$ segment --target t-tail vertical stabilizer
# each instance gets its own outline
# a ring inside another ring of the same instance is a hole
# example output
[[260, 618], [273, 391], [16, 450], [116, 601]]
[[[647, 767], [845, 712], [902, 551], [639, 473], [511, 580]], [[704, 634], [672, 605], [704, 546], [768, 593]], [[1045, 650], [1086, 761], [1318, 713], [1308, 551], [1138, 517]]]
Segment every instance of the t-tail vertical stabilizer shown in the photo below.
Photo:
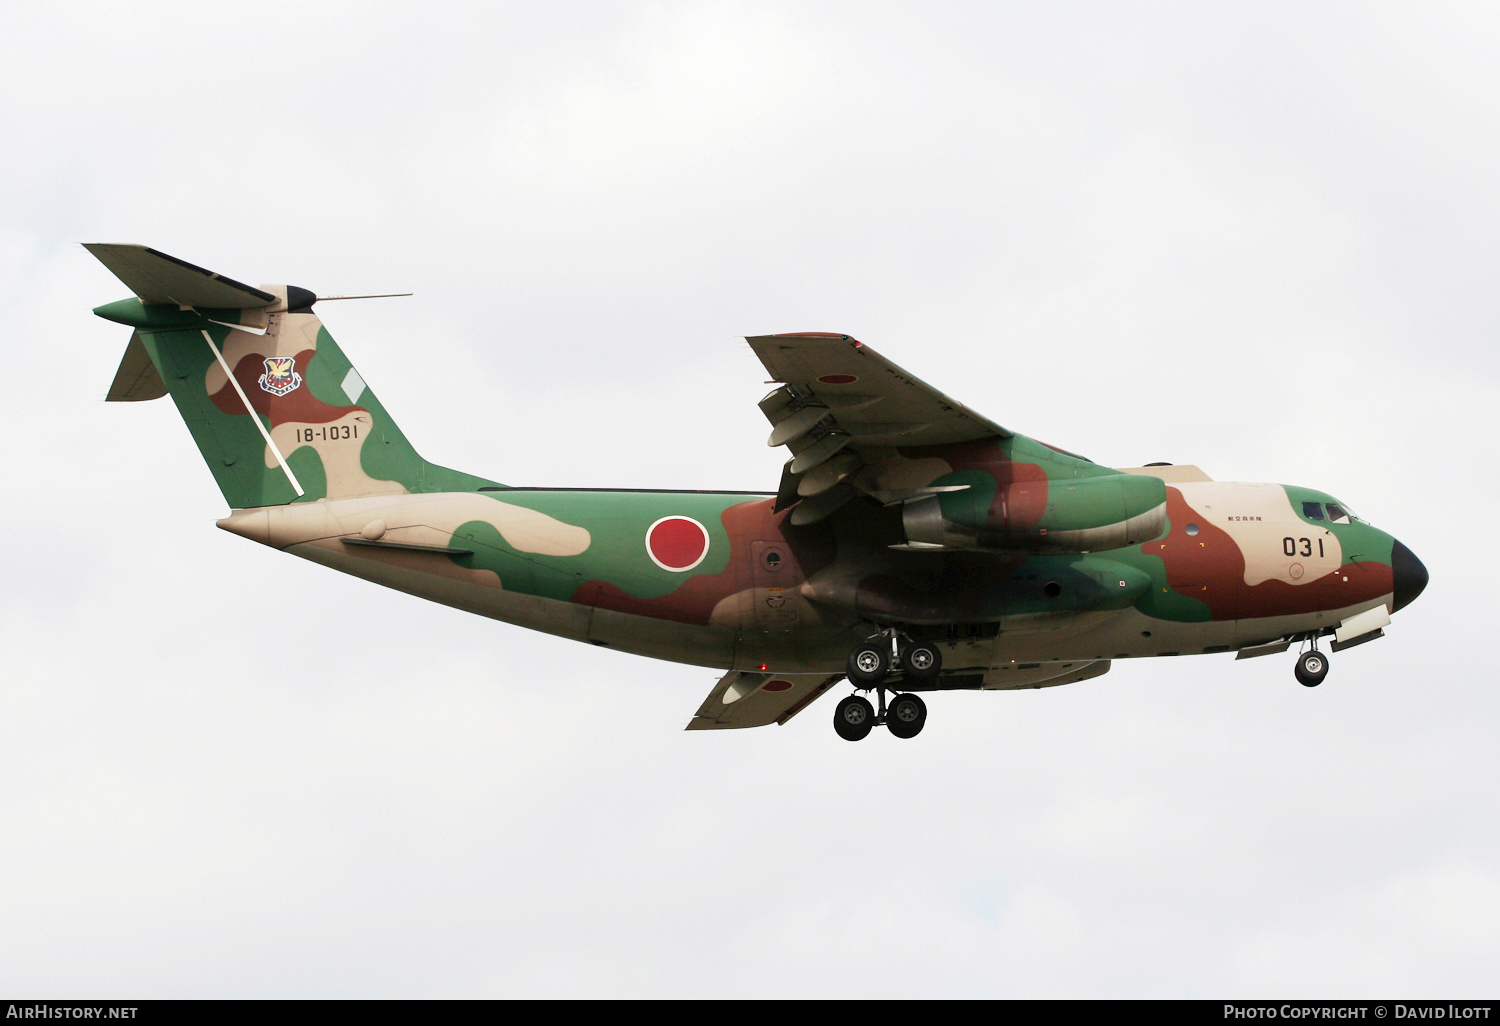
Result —
[[95, 308], [96, 315], [135, 329], [107, 397], [111, 401], [140, 401], [170, 393], [230, 507], [238, 509], [328, 499], [438, 491], [468, 491], [495, 483], [426, 462], [415, 450], [312, 311], [317, 295], [297, 286], [249, 286], [140, 245], [86, 244], [87, 248], [135, 293], [135, 297]]

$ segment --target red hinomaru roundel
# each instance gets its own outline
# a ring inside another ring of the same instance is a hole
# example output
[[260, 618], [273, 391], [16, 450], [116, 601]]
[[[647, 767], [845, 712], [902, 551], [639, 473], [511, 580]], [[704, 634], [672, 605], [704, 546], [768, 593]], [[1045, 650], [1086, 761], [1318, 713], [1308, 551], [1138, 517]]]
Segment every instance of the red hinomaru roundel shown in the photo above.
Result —
[[674, 572], [683, 572], [693, 569], [703, 561], [709, 549], [709, 537], [706, 528], [696, 520], [685, 516], [673, 515], [656, 520], [648, 529], [646, 535], [646, 551], [655, 564], [663, 569]]

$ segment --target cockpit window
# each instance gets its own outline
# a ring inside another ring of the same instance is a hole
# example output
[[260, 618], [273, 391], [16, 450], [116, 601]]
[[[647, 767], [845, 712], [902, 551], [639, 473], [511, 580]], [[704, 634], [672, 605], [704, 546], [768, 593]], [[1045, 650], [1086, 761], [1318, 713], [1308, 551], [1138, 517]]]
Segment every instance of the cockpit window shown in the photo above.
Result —
[[1320, 521], [1324, 521], [1324, 516], [1322, 504], [1317, 502], [1302, 502], [1304, 516], [1309, 520]]
[[1351, 515], [1339, 505], [1335, 503], [1329, 503], [1327, 507], [1329, 520], [1335, 523], [1346, 524], [1350, 522]]

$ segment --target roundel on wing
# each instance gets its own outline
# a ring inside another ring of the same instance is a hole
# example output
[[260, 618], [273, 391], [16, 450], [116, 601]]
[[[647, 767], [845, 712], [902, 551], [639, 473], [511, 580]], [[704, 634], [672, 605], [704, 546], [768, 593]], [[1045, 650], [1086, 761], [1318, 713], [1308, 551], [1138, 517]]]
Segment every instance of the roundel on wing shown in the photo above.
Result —
[[710, 542], [707, 530], [700, 522], [685, 516], [675, 515], [659, 519], [651, 525], [646, 534], [646, 549], [653, 562], [663, 569], [674, 572], [684, 572], [692, 569], [701, 563], [707, 554]]
[[829, 384], [847, 384], [856, 382], [860, 379], [857, 376], [848, 374], [829, 374], [819, 377], [817, 380], [822, 383]]
[[794, 686], [790, 681], [779, 679], [774, 679], [766, 682], [760, 690], [768, 692], [781, 692], [789, 690]]

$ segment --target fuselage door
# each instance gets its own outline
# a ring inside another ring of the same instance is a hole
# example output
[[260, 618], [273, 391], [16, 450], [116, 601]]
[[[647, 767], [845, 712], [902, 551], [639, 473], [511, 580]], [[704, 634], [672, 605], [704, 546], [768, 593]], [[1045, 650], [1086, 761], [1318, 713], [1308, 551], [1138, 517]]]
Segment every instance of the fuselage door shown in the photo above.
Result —
[[797, 609], [802, 599], [796, 589], [802, 578], [788, 545], [781, 541], [756, 541], [750, 546], [753, 618], [755, 626], [768, 629], [786, 629], [796, 626], [798, 620]]

